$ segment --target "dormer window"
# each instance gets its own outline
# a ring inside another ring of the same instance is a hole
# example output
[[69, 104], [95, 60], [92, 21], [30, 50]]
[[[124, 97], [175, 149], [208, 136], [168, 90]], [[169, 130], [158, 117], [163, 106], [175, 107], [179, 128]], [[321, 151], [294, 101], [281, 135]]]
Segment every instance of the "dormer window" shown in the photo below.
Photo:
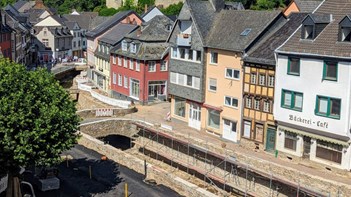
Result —
[[128, 45], [126, 41], [122, 41], [122, 51], [127, 51]]
[[305, 25], [304, 28], [304, 39], [313, 39], [313, 25]]
[[104, 54], [105, 49], [104, 51], [104, 46], [102, 46], [102, 51]]
[[341, 41], [344, 42], [351, 42], [351, 27], [341, 27]]
[[101, 49], [101, 45], [98, 45], [98, 50], [100, 53]]
[[109, 54], [109, 47], [106, 47], [106, 53]]
[[167, 26], [166, 24], [166, 29], [169, 33], [172, 29], [172, 25], [170, 24], [169, 24]]
[[136, 53], [136, 44], [135, 43], [131, 43], [130, 52], [132, 53]]

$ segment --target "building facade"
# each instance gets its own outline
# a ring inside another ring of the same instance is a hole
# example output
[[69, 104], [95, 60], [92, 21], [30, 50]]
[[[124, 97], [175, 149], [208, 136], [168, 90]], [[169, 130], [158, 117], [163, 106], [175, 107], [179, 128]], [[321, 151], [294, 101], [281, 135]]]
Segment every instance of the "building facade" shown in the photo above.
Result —
[[[299, 157], [304, 157], [327, 166], [350, 170], [351, 166], [350, 129], [350, 107], [351, 101], [350, 93], [351, 67], [350, 47], [345, 47], [350, 44], [351, 28], [351, 22], [347, 10], [351, 9], [351, 2], [331, 0], [324, 2], [313, 14], [309, 14], [302, 22], [301, 26], [284, 45], [277, 49], [277, 59], [274, 114], [275, 119], [278, 123], [277, 140], [277, 150]], [[342, 5], [344, 9], [340, 10], [337, 5]]]
[[112, 54], [111, 75], [112, 80], [111, 82], [112, 96], [116, 98], [131, 100], [143, 104], [147, 104], [156, 101], [165, 101], [168, 97], [167, 87], [168, 85], [168, 69], [169, 59], [167, 38], [174, 23], [167, 17], [162, 15], [158, 15], [153, 18], [147, 23], [142, 24], [139, 28], [126, 36], [118, 47], [114, 51]]

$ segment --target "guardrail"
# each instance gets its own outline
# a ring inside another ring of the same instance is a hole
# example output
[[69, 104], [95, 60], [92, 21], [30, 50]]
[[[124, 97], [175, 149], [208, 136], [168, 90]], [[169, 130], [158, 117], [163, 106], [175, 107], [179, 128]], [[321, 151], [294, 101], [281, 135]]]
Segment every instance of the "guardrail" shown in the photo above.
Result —
[[78, 84], [78, 89], [90, 92], [91, 95], [96, 99], [102, 102], [113, 106], [117, 106], [125, 109], [129, 108], [129, 107], [131, 103], [130, 101], [127, 101], [115, 99], [102, 95], [94, 91], [91, 86], [87, 85], [82, 83], [82, 81], [86, 81], [87, 80], [83, 80], [77, 79], [79, 80], [76, 80]]

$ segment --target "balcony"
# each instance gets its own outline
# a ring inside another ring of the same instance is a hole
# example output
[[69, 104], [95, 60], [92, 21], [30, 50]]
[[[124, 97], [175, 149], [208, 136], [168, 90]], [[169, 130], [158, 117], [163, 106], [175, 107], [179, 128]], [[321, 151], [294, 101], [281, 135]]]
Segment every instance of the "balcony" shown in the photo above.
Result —
[[191, 35], [189, 34], [179, 34], [177, 37], [177, 45], [180, 46], [191, 46]]

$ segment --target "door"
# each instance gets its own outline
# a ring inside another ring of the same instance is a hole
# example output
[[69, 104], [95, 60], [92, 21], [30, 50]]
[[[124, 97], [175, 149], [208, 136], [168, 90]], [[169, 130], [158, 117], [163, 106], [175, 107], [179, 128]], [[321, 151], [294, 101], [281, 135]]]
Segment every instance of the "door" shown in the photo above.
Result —
[[266, 151], [271, 152], [275, 150], [275, 145], [276, 133], [276, 129], [274, 128], [268, 127], [267, 131], [266, 142]]
[[189, 126], [198, 130], [200, 130], [201, 124], [201, 110], [200, 106], [194, 103], [192, 103], [190, 104], [189, 115]]
[[244, 128], [243, 137], [248, 138], [250, 138], [251, 128], [251, 121], [244, 121]]
[[223, 119], [223, 138], [224, 138], [231, 141], [237, 142], [237, 122], [235, 122], [225, 119]]

